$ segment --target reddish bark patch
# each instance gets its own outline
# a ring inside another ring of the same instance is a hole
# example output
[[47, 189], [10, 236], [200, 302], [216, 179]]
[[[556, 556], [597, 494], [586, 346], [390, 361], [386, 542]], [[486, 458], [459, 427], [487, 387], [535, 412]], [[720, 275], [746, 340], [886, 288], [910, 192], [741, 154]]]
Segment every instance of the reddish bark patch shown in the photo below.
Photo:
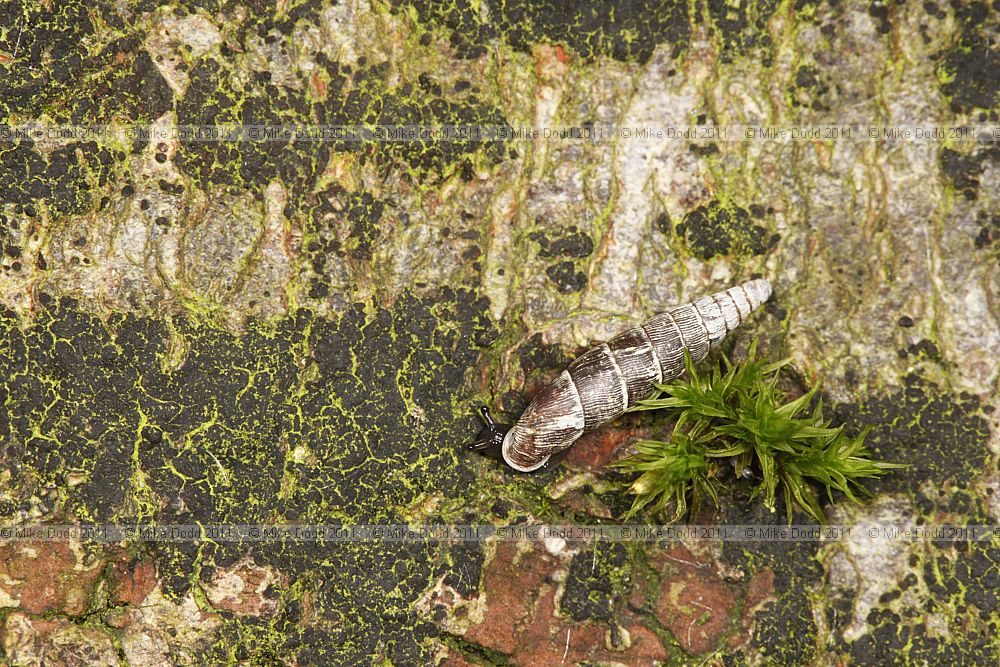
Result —
[[774, 572], [769, 568], [764, 568], [756, 572], [747, 586], [744, 602], [742, 618], [744, 632], [742, 637], [734, 636], [730, 643], [734, 648], [746, 643], [746, 641], [751, 635], [754, 617], [756, 613], [764, 603], [772, 598], [774, 593]]
[[633, 664], [645, 664], [647, 659], [651, 665], [656, 661], [666, 660], [668, 654], [659, 638], [650, 629], [636, 622], [626, 628], [630, 635], [631, 647], [627, 653], [633, 660]]
[[632, 585], [629, 594], [629, 606], [635, 609], [643, 609], [646, 605], [650, 597], [651, 590], [655, 587], [655, 583], [653, 583], [643, 570], [635, 569], [632, 574]]
[[516, 541], [502, 541], [497, 543], [497, 551], [484, 574], [482, 590], [486, 596], [487, 607], [483, 622], [469, 629], [467, 639], [504, 653], [513, 653], [517, 646], [517, 627], [529, 621], [538, 597], [552, 594], [551, 585], [545, 582], [546, 577], [556, 569], [558, 562], [538, 545], [526, 553], [518, 553]]
[[[597, 621], [577, 622], [557, 615], [555, 597], [558, 589], [555, 574], [566, 565], [538, 544], [532, 544], [530, 549], [519, 553], [515, 542], [499, 542], [495, 556], [488, 565], [484, 573], [482, 590], [486, 600], [486, 610], [483, 622], [470, 628], [465, 639], [511, 657], [512, 663], [529, 667], [599, 661], [641, 664], [666, 658], [666, 651], [656, 635], [633, 618], [625, 616], [621, 620], [625, 630], [620, 648], [607, 648], [611, 626]], [[456, 662], [445, 664], [463, 665]]]
[[78, 615], [85, 612], [96, 582], [105, 564], [104, 558], [85, 556], [82, 550], [74, 551], [66, 541], [13, 542], [0, 547], [0, 588], [6, 595], [19, 602], [19, 608], [34, 614], [57, 612], [69, 615]]
[[235, 564], [231, 567], [217, 570], [211, 580], [204, 587], [209, 602], [216, 609], [227, 610], [240, 615], [259, 616], [270, 617], [277, 611], [278, 604], [277, 595], [268, 592], [272, 587], [285, 585], [284, 578], [270, 568], [258, 566], [254, 562], [245, 560]]
[[471, 662], [459, 654], [451, 652], [444, 660], [441, 664], [441, 667], [481, 667], [480, 664]]
[[111, 591], [113, 599], [119, 604], [137, 605], [141, 603], [156, 585], [157, 580], [154, 562], [149, 559], [129, 561], [121, 560], [115, 563], [111, 571]]
[[527, 667], [545, 667], [562, 664], [569, 665], [614, 662], [628, 664], [651, 664], [665, 659], [667, 655], [665, 649], [655, 634], [630, 618], [623, 619], [629, 639], [628, 647], [621, 650], [608, 649], [608, 639], [611, 629], [609, 625], [596, 622], [574, 623], [554, 616], [554, 598], [544, 597], [533, 622], [520, 636], [518, 650], [513, 657], [514, 664]]
[[317, 73], [312, 76], [310, 81], [318, 99], [321, 100], [325, 100], [327, 95], [328, 85], [326, 81]]
[[724, 581], [711, 563], [697, 557], [685, 548], [679, 546], [664, 552], [666, 566], [656, 607], [657, 616], [687, 653], [701, 655], [716, 649], [731, 627], [732, 614], [742, 593], [740, 586]]
[[730, 650], [743, 646], [750, 638], [755, 614], [765, 602], [773, 597], [774, 573], [768, 568], [759, 569], [747, 582], [731, 572], [729, 577], [725, 577], [711, 557], [700, 555], [680, 545], [671, 548], [649, 553], [650, 564], [659, 574], [648, 575], [639, 569], [635, 571], [630, 603], [635, 608], [652, 608], [661, 621], [687, 653], [701, 655], [717, 650], [723, 643]]
[[648, 436], [649, 432], [648, 428], [633, 427], [623, 427], [615, 428], [606, 426], [595, 431], [584, 433], [569, 451], [564, 461], [567, 466], [590, 470], [599, 469], [618, 458], [617, 453], [631, 441]]
[[539, 44], [534, 47], [533, 52], [535, 56], [535, 70], [537, 75], [541, 78], [546, 80], [564, 75], [568, 69], [567, 65], [568, 59], [565, 52], [562, 47], [545, 44]]

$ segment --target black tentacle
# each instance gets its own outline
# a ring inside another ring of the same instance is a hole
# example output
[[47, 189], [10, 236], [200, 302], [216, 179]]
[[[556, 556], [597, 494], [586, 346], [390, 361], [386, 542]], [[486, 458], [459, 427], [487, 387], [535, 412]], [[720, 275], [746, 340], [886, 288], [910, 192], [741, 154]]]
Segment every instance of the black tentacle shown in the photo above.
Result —
[[495, 422], [489, 413], [487, 406], [482, 405], [478, 411], [485, 425], [477, 436], [475, 441], [466, 447], [491, 458], [502, 459], [502, 443], [506, 434], [512, 426]]

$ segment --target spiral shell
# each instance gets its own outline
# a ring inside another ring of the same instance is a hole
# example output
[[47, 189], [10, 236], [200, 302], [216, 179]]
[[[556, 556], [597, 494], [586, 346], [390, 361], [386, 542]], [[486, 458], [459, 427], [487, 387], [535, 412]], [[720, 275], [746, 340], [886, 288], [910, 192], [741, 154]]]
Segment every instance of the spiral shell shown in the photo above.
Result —
[[651, 318], [639, 326], [621, 333], [608, 342], [593, 347], [578, 358], [535, 397], [516, 423], [503, 438], [501, 452], [506, 463], [516, 470], [527, 472], [537, 470], [553, 455], [570, 447], [582, 434], [618, 417], [633, 405], [654, 393], [655, 385], [679, 376], [684, 371], [684, 349], [688, 350], [694, 362], [700, 361], [752, 312], [768, 299], [771, 293], [770, 283], [763, 279], [756, 279], [678, 307]]

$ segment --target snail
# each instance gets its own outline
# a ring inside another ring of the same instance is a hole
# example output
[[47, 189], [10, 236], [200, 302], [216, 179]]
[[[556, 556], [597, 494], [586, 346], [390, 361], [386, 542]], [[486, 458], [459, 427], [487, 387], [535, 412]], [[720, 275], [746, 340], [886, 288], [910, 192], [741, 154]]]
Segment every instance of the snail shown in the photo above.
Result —
[[556, 378], [538, 393], [512, 427], [494, 422], [485, 405], [479, 409], [485, 425], [470, 448], [486, 455], [502, 459], [513, 469], [523, 472], [534, 472], [546, 465], [553, 456], [564, 452], [586, 431], [590, 431], [620, 416], [637, 403], [655, 393], [655, 387], [680, 375], [684, 369], [684, 350], [689, 352], [693, 362], [700, 361], [771, 295], [771, 286], [766, 279], [755, 279], [659, 314], [603, 343], [593, 347], [575, 360]]

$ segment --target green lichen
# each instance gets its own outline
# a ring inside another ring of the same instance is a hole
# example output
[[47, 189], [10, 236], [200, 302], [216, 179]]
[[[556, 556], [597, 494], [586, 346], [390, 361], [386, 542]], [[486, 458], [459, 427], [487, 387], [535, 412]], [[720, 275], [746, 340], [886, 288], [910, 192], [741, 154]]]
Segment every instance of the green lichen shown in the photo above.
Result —
[[687, 4], [639, 3], [615, 2], [573, 5], [547, 0], [540, 2], [515, 1], [503, 3], [491, 8], [489, 20], [485, 20], [477, 2], [469, 0], [441, 3], [419, 0], [393, 3], [414, 8], [421, 20], [430, 24], [448, 26], [451, 44], [461, 58], [476, 58], [482, 56], [493, 42], [500, 41], [516, 50], [525, 51], [539, 43], [564, 44], [589, 60], [606, 55], [621, 60], [647, 62], [657, 44], [668, 43], [677, 51], [686, 45], [690, 29]]
[[[5, 460], [16, 462], [17, 476], [9, 497], [27, 497], [54, 489], [61, 498], [52, 511], [70, 521], [147, 520], [166, 523], [399, 522], [410, 507], [431, 495], [448, 498], [445, 507], [466, 506], [455, 490], [475, 486], [470, 459], [460, 455], [469, 421], [453, 407], [466, 370], [494, 334], [483, 302], [465, 289], [426, 299], [404, 296], [392, 310], [358, 304], [337, 320], [318, 319], [304, 311], [274, 323], [251, 323], [241, 338], [213, 327], [175, 320], [172, 327], [186, 340], [183, 363], [164, 366], [171, 334], [161, 320], [130, 315], [101, 320], [81, 312], [72, 300], [43, 298], [45, 308], [31, 324], [3, 311], [1, 424]], [[348, 665], [372, 653], [371, 636], [385, 635], [395, 651], [421, 662], [434, 628], [416, 618], [410, 606], [435, 576], [435, 563], [455, 563], [437, 546], [352, 543], [275, 545], [253, 557], [303, 582], [281, 598], [281, 616], [263, 630], [246, 618], [228, 617], [218, 657], [225, 662], [235, 640], [262, 659], [274, 651], [330, 656]], [[181, 596], [214, 568], [224, 567], [252, 552], [250, 544], [210, 541], [203, 544], [162, 542], [147, 544], [168, 595]], [[352, 620], [338, 631], [296, 626], [295, 607], [311, 581], [311, 602], [325, 618]], [[301, 462], [290, 454], [301, 444], [314, 455]], [[454, 442], [456, 449], [428, 449], [427, 442]], [[8, 501], [2, 508], [8, 521], [18, 508]], [[426, 419], [417, 420], [406, 403], [421, 408]], [[72, 473], [84, 480], [70, 487], [63, 480]]]
[[[750, 210], [719, 200], [714, 200], [689, 212], [673, 231], [682, 239], [690, 252], [703, 260], [708, 260], [718, 255], [754, 256], [763, 254], [776, 244], [779, 239], [778, 235], [769, 235], [765, 227], [752, 221]], [[763, 217], [764, 211], [759, 207], [753, 206], [753, 217]]]
[[562, 610], [578, 621], [593, 619], [611, 622], [620, 611], [619, 607], [626, 595], [629, 580], [628, 555], [624, 545], [620, 544], [598, 544], [592, 549], [582, 551], [575, 555], [571, 562], [560, 606]]

